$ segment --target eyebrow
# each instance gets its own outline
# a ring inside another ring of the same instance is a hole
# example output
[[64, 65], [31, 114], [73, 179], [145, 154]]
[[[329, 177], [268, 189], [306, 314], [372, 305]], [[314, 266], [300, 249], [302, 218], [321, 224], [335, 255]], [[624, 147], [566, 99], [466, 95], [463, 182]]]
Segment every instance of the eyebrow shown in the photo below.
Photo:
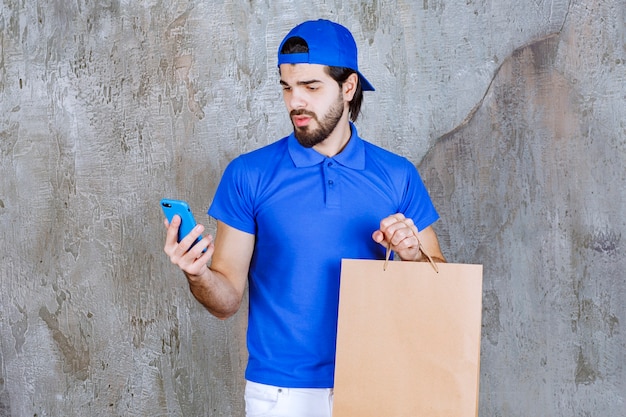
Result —
[[[299, 81], [295, 84], [298, 85], [308, 85], [316, 83], [319, 83], [323, 82], [321, 80], [313, 79], [314, 80]], [[281, 79], [279, 82], [280, 84], [285, 86], [289, 86], [289, 84], [288, 83]]]

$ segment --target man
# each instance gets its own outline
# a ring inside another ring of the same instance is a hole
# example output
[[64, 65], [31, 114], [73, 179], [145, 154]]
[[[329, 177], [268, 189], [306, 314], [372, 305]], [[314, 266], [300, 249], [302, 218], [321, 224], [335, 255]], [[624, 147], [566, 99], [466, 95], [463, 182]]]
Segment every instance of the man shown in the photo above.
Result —
[[364, 90], [375, 90], [358, 70], [356, 44], [351, 34], [344, 26], [325, 20], [303, 22], [290, 31], [279, 47], [278, 62], [284, 101], [294, 128], [292, 135], [233, 160], [226, 169], [208, 213], [218, 220], [215, 242], [208, 235], [189, 250], [190, 245], [205, 229], [200, 225], [177, 245], [176, 239], [180, 220], [176, 217], [168, 224], [165, 251], [186, 275], [193, 295], [214, 315], [225, 320], [239, 309], [245, 288], [249, 282], [248, 365], [246, 371], [246, 412], [248, 417], [258, 416], [321, 417], [331, 414], [340, 270], [341, 258], [384, 258], [388, 246], [404, 261], [424, 261], [427, 257], [420, 251], [419, 242], [435, 261], [445, 262], [431, 224], [439, 218], [416, 169], [409, 161], [362, 140], [353, 124], [359, 113]]

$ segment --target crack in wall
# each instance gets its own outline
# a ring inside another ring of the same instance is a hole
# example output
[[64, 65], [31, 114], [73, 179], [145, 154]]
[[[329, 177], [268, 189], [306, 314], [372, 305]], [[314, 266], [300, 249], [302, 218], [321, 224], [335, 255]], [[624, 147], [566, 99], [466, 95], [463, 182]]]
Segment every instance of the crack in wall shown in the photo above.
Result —
[[476, 113], [482, 106], [486, 97], [489, 93], [502, 68], [515, 56], [525, 49], [528, 48], [532, 48], [541, 43], [560, 37], [563, 31], [571, 9], [573, 0], [570, 0], [562, 23], [558, 31], [550, 33], [543, 37], [531, 41], [513, 50], [502, 62], [495, 71], [481, 98], [464, 119], [455, 127], [450, 131], [441, 135], [439, 139], [435, 143], [441, 140], [443, 140], [453, 135], [469, 124]]

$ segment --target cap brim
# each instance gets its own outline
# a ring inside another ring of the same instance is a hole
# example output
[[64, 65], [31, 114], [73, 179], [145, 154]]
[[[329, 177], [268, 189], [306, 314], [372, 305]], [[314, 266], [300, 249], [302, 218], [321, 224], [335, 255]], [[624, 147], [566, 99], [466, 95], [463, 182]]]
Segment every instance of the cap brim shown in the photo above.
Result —
[[361, 73], [357, 71], [361, 85], [361, 89], [364, 91], [375, 91], [375, 89], [372, 85]]

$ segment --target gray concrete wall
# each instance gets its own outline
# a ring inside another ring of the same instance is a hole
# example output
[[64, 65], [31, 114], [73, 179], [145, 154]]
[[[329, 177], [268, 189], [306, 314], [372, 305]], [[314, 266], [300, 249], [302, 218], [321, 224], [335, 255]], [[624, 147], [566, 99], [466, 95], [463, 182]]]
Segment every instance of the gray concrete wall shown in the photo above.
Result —
[[365, 138], [407, 156], [419, 167], [443, 218], [436, 224], [444, 252], [451, 261], [485, 264], [480, 416], [622, 416], [626, 394], [625, 196], [626, 190], [626, 3], [622, 0], [491, 1], [487, 0], [359, 1], [339, 0], [307, 5], [294, 1], [32, 1], [4, 0], [0, 10], [0, 416], [242, 416], [245, 309], [225, 323], [211, 317], [191, 298], [184, 280], [162, 253], [163, 230], [158, 200], [164, 196], [188, 199], [199, 221], [214, 227], [205, 214], [224, 165], [238, 154], [273, 141], [289, 132], [275, 68], [275, 50], [286, 30], [303, 19], [326, 17], [351, 27], [360, 46], [362, 70], [379, 91], [367, 95], [359, 130]]

